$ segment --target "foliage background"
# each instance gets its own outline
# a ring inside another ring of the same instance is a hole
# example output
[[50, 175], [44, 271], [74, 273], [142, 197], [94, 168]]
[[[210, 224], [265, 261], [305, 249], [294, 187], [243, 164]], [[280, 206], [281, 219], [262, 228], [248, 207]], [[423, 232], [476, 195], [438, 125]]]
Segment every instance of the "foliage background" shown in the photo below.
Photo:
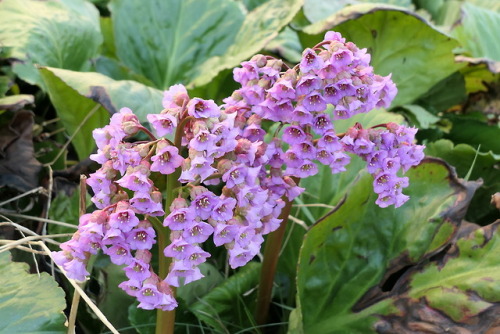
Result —
[[[365, 127], [389, 121], [404, 122], [419, 128], [418, 140], [427, 146], [426, 154], [443, 160], [430, 159], [409, 172], [411, 200], [399, 210], [375, 208], [369, 177], [356, 159], [347, 173], [332, 175], [326, 170], [301, 184], [308, 190], [296, 202], [280, 257], [269, 324], [267, 330], [274, 333], [410, 333], [422, 331], [441, 333], [445, 328], [482, 333], [498, 327], [500, 265], [497, 258], [499, 203], [490, 203], [492, 195], [500, 192], [500, 130], [499, 126], [500, 4], [494, 0], [390, 0], [386, 1], [258, 0], [150, 0], [144, 1], [122, 0], [1, 0], [0, 5], [0, 189], [1, 238], [0, 261], [2, 282], [8, 283], [0, 289], [0, 327], [2, 331], [64, 332], [64, 295], [47, 274], [29, 275], [19, 263], [11, 262], [5, 251], [11, 250], [13, 261], [30, 263], [30, 272], [54, 270], [46, 256], [32, 254], [8, 244], [31, 233], [37, 238], [75, 231], [71, 227], [54, 224], [54, 220], [76, 225], [79, 212], [78, 175], [91, 173], [97, 167], [87, 157], [95, 150], [90, 131], [107, 123], [111, 114], [123, 107], [131, 107], [144, 122], [146, 113], [160, 112], [162, 91], [177, 82], [188, 86], [191, 95], [220, 101], [235, 89], [230, 69], [259, 52], [283, 58], [291, 65], [300, 60], [301, 51], [321, 40], [325, 31], [336, 30], [359, 46], [368, 48], [376, 74], [391, 74], [400, 91], [390, 110], [379, 110], [335, 125], [338, 132], [359, 120]], [[259, 329], [252, 317], [260, 266], [258, 259], [238, 271], [227, 270], [225, 254], [206, 244], [214, 255], [204, 268], [206, 278], [181, 290], [176, 330], [188, 333], [243, 333]], [[97, 257], [86, 292], [121, 333], [154, 332], [154, 313], [137, 309], [129, 297], [116, 287], [124, 275], [104, 257]], [[88, 333], [106, 332], [102, 322], [81, 302], [77, 320], [78, 331]], [[70, 302], [72, 289], [57, 269], [54, 276]]]

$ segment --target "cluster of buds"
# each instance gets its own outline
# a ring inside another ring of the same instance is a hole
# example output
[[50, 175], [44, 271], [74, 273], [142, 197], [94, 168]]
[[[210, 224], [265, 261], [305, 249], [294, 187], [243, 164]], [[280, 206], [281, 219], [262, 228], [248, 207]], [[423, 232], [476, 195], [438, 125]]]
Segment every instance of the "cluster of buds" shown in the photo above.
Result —
[[[335, 132], [333, 122], [380, 107], [388, 107], [397, 90], [389, 77], [377, 76], [369, 65], [370, 56], [334, 32], [328, 32], [320, 45], [304, 51], [302, 61], [293, 68], [287, 68], [282, 61], [258, 54], [234, 70], [234, 79], [242, 85], [219, 106], [214, 101], [190, 97], [184, 85], [175, 85], [165, 92], [163, 101], [164, 111], [146, 116], [154, 133], [142, 125], [132, 111], [125, 108], [111, 117], [110, 125], [92, 132], [99, 151], [90, 157], [103, 166], [86, 180], [93, 192], [92, 200], [98, 210], [81, 217], [78, 231], [71, 240], [61, 245], [62, 251], [55, 253], [56, 262], [63, 267], [69, 277], [83, 281], [88, 274], [85, 265], [89, 257], [101, 250], [116, 264], [123, 265], [128, 280], [120, 284], [121, 288], [138, 299], [142, 308], [170, 310], [177, 306], [171, 287], [189, 283], [203, 277], [199, 267], [211, 255], [201, 247], [211, 235], [216, 246], [223, 246], [228, 250], [230, 267], [235, 268], [245, 265], [259, 252], [265, 235], [277, 229], [282, 221], [280, 215], [284, 206], [302, 193], [298, 180], [318, 173], [318, 163], [328, 166], [334, 174], [343, 171], [350, 160], [348, 153], [359, 155], [367, 162], [369, 172], [374, 175], [374, 190], [379, 195], [377, 204], [383, 207], [390, 205], [401, 206], [408, 198], [401, 192], [408, 184], [408, 178], [398, 176], [399, 170], [405, 171], [421, 161], [423, 147], [413, 143], [416, 130], [390, 123], [381, 128], [362, 129], [358, 124], [342, 135]], [[163, 226], [169, 230], [170, 243], [162, 251], [171, 261], [166, 277], [158, 277], [151, 266], [151, 248], [156, 242], [156, 233], [164, 233], [162, 229], [155, 230], [150, 222], [163, 216]], [[175, 198], [164, 211], [162, 191], [154, 184], [155, 174], [175, 176]], [[150, 141], [133, 141], [133, 136], [140, 131], [148, 133]], [[264, 126], [269, 121], [277, 123], [277, 127]], [[167, 138], [175, 134], [174, 143]]]

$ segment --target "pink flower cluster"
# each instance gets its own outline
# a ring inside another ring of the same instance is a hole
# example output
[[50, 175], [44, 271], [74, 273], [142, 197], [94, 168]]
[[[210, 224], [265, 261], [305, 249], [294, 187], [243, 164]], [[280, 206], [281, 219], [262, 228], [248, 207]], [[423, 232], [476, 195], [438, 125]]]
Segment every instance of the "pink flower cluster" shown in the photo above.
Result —
[[[390, 123], [385, 129], [365, 129], [355, 126], [345, 134], [337, 135], [333, 126], [333, 121], [369, 111], [376, 107], [388, 107], [397, 91], [390, 78], [375, 75], [369, 64], [370, 56], [337, 34], [330, 31], [316, 48], [305, 50], [300, 64], [283, 72], [284, 62], [259, 54], [234, 70], [234, 79], [242, 85], [220, 106], [213, 101], [190, 97], [184, 85], [175, 85], [165, 92], [163, 101], [164, 111], [146, 116], [156, 136], [141, 124], [131, 110], [125, 108], [111, 117], [110, 125], [92, 132], [99, 151], [90, 157], [103, 166], [86, 180], [93, 191], [92, 199], [98, 210], [81, 217], [78, 231], [71, 240], [61, 245], [61, 251], [54, 254], [57, 263], [63, 267], [69, 277], [83, 281], [88, 274], [85, 266], [89, 256], [101, 250], [116, 264], [123, 265], [128, 280], [119, 286], [137, 299], [141, 308], [171, 310], [177, 306], [171, 287], [189, 283], [203, 277], [199, 267], [211, 255], [201, 247], [211, 235], [216, 246], [223, 246], [228, 250], [230, 267], [236, 268], [244, 265], [259, 253], [265, 235], [277, 229], [281, 222], [280, 213], [286, 201], [291, 201], [303, 192], [296, 180], [317, 174], [319, 163], [330, 167], [333, 174], [343, 171], [350, 160], [348, 152], [359, 155], [368, 162], [368, 171], [374, 175], [374, 188], [379, 197], [376, 203], [383, 207], [390, 205], [399, 206], [408, 199], [401, 191], [409, 182], [396, 174], [420, 162], [423, 148], [412, 143], [416, 130]], [[151, 267], [151, 248], [156, 242], [156, 233], [150, 222], [155, 216], [163, 217], [163, 225], [170, 230], [170, 243], [162, 252], [172, 260], [167, 276], [160, 278]], [[153, 184], [154, 174], [170, 175], [176, 172], [181, 186], [175, 190], [176, 197], [165, 213], [161, 191]], [[133, 136], [140, 131], [145, 132], [152, 138], [148, 141], [133, 141]], [[166, 136], [174, 134], [182, 142], [172, 143]], [[276, 127], [262, 126], [269, 121], [277, 123]]]

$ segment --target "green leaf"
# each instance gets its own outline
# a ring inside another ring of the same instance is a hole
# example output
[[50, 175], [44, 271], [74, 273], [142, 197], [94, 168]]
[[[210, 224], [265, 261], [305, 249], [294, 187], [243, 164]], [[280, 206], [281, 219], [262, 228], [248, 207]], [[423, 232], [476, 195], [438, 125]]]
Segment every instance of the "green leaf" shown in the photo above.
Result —
[[298, 37], [297, 32], [286, 26], [281, 33], [277, 37], [271, 41], [267, 45], [265, 49], [279, 55], [279, 57], [292, 63], [299, 63], [301, 59], [303, 48]]
[[324, 19], [348, 6], [357, 4], [368, 3], [374, 3], [391, 5], [403, 7], [409, 7], [412, 5], [411, 0], [359, 0], [361, 1], [353, 0], [339, 0], [335, 1], [313, 0], [305, 0], [304, 5], [304, 14], [310, 22], [314, 23]]
[[155, 85], [150, 80], [141, 75], [134, 73], [131, 69], [127, 67], [117, 60], [113, 58], [109, 58], [104, 56], [99, 56], [95, 61], [95, 70], [98, 72], [115, 80], [129, 80], [136, 81], [145, 85], [153, 87]]
[[13, 95], [0, 98], [0, 110], [6, 110], [15, 111], [21, 109], [26, 105], [29, 105], [34, 104], [34, 96], [32, 95], [21, 94], [19, 95]]
[[464, 213], [464, 208], [470, 200], [475, 185], [465, 186], [460, 184], [453, 172], [443, 162], [432, 160], [425, 160], [421, 165], [408, 171], [407, 175], [410, 179], [410, 186], [404, 191], [412, 198], [399, 209], [389, 208], [382, 209], [375, 205], [376, 196], [372, 190], [373, 178], [365, 172], [350, 188], [346, 200], [337, 211], [311, 228], [305, 237], [300, 256], [297, 274], [297, 286], [303, 321], [304, 333], [368, 333], [376, 320], [375, 313], [388, 312], [388, 302], [376, 304], [373, 308], [366, 308], [383, 297], [382, 291], [390, 289], [390, 275], [409, 265], [417, 263], [443, 249], [451, 240]]
[[90, 66], [89, 59], [96, 56], [98, 48], [102, 41], [99, 24], [99, 13], [93, 5], [83, 0], [45, 1], [21, 0], [6, 0], [0, 2], [0, 40], [2, 45], [12, 47], [11, 56], [22, 61], [14, 65], [14, 71], [24, 80], [32, 84], [44, 85], [34, 64], [69, 69], [77, 71], [87, 70]]
[[437, 114], [443, 112], [452, 107], [462, 103], [466, 100], [467, 96], [466, 87], [466, 80], [461, 72], [456, 72], [436, 84], [428, 91], [425, 94], [421, 95], [416, 103], [422, 106], [430, 112]]
[[11, 262], [9, 252], [2, 252], [0, 256], [0, 305], [0, 332], [5, 333], [43, 333], [45, 334], [66, 333], [64, 310], [66, 306], [63, 290], [56, 283], [51, 276], [46, 273], [41, 273], [40, 276], [27, 274], [28, 266], [26, 263], [19, 263]]
[[324, 20], [304, 28], [300, 35], [303, 45], [313, 45], [322, 40], [324, 32], [332, 29], [341, 33], [348, 41], [352, 41], [361, 48], [367, 48], [371, 56], [371, 62], [377, 74], [384, 75], [392, 74], [392, 78], [398, 88], [398, 94], [393, 102], [393, 106], [402, 105], [411, 103], [440, 81], [455, 72], [462, 66], [455, 63], [453, 51], [458, 45], [456, 41], [440, 32], [427, 23], [424, 19], [412, 12], [400, 9], [392, 9], [377, 5], [354, 5], [344, 9]]
[[239, 329], [253, 320], [252, 311], [255, 297], [255, 293], [247, 293], [257, 286], [261, 267], [260, 263], [250, 262], [236, 273], [228, 278], [198, 301], [190, 306], [189, 308], [196, 316], [200, 320], [206, 323], [217, 330], [225, 333], [228, 332], [232, 333]]
[[469, 3], [462, 4], [462, 15], [459, 23], [455, 25], [452, 34], [461, 44], [463, 48], [462, 51], [475, 58], [486, 58], [500, 63], [500, 46], [492, 32], [500, 30], [500, 13], [484, 8], [479, 7]]
[[481, 62], [476, 64], [470, 64], [466, 67], [461, 70], [465, 80], [465, 86], [467, 94], [488, 90], [487, 84], [496, 81], [500, 77], [498, 73], [494, 74], [495, 71], [488, 67], [488, 63]]
[[[338, 174], [332, 174], [329, 167], [321, 165], [318, 166], [319, 170], [318, 174], [312, 177], [304, 179], [300, 181], [300, 186], [305, 188], [305, 191], [296, 202], [297, 207], [292, 210], [291, 215], [303, 221], [309, 226], [330, 212], [343, 198], [348, 190], [357, 179], [360, 171], [364, 169], [366, 164], [362, 159], [356, 156], [352, 156], [352, 160], [348, 166], [346, 171]], [[303, 237], [306, 232], [304, 228], [295, 224], [293, 221], [289, 221], [286, 234], [286, 242], [282, 254], [279, 259], [278, 270], [287, 274], [292, 285], [295, 280], [299, 251], [302, 243]], [[337, 133], [344, 132], [358, 121], [365, 128], [388, 122], [403, 123], [404, 119], [401, 115], [395, 114], [381, 109], [377, 109], [365, 114], [358, 114], [347, 120], [336, 120], [334, 125]]]
[[112, 58], [116, 58], [116, 49], [113, 28], [113, 23], [110, 17], [100, 17], [100, 27], [102, 32], [103, 38], [103, 42], [101, 52], [103, 56]]
[[84, 123], [81, 129], [75, 136], [72, 143], [81, 159], [85, 159], [95, 148], [92, 138], [92, 131], [96, 128], [104, 126], [109, 121], [109, 115], [124, 107], [128, 107], [133, 110], [141, 122], [145, 122], [147, 113], [156, 113], [162, 110], [162, 92], [134, 81], [116, 81], [99, 73], [87, 72], [83, 73], [47, 67], [39, 69], [47, 87], [49, 95], [67, 132], [73, 134], [88, 114], [97, 104], [100, 108]]
[[233, 42], [230, 46], [222, 55], [212, 57], [201, 65], [202, 70], [192, 82], [193, 85], [203, 85], [209, 83], [220, 71], [238, 66], [241, 61], [248, 59], [260, 51], [268, 43], [276, 37], [282, 28], [290, 22], [301, 7], [303, 1], [299, 0], [270, 0], [251, 11], [245, 18]]
[[121, 61], [135, 72], [144, 76], [152, 81], [159, 88], [166, 88], [175, 83], [189, 83], [194, 76], [204, 71], [201, 64], [212, 56], [222, 55], [233, 42], [245, 16], [236, 2], [225, 0], [194, 0], [150, 1], [140, 2], [133, 0], [123, 0], [121, 1], [111, 1], [110, 6], [115, 36], [116, 54]]
[[208, 263], [203, 263], [199, 265], [201, 273], [205, 276], [201, 279], [186, 285], [182, 286], [177, 289], [177, 296], [183, 299], [187, 305], [191, 305], [194, 301], [198, 300], [204, 296], [220, 283], [223, 281], [223, 277], [219, 272], [216, 267]]
[[157, 315], [155, 311], [141, 309], [136, 306], [140, 303], [136, 302], [128, 306], [128, 318], [130, 323], [139, 334], [155, 334], [156, 319], [156, 315]]
[[389, 332], [396, 329], [402, 333], [408, 332], [410, 326], [431, 329], [447, 328], [450, 333], [468, 332], [473, 333], [485, 333], [496, 326], [498, 320], [497, 315], [500, 310], [500, 267], [497, 254], [500, 250], [500, 232], [499, 228], [500, 220], [490, 225], [475, 230], [459, 240], [444, 254], [436, 261], [422, 268], [417, 268], [408, 273], [393, 301], [397, 308], [394, 312], [387, 314], [378, 326]]
[[405, 105], [401, 107], [401, 108], [405, 116], [410, 120], [412, 125], [422, 129], [427, 129], [440, 120], [440, 118], [432, 114], [422, 107], [418, 105]]
[[1, 77], [0, 75], [0, 97], [4, 97], [6, 92], [10, 89], [10, 87], [12, 84], [12, 80], [7, 76], [2, 75]]
[[500, 192], [500, 175], [496, 167], [500, 162], [500, 155], [496, 155], [491, 152], [479, 152], [471, 146], [466, 144], [457, 144], [455, 147], [452, 141], [446, 140], [440, 140], [433, 143], [426, 144], [425, 155], [438, 157], [443, 159], [456, 168], [457, 175], [462, 178], [465, 177], [472, 165], [475, 157], [477, 157], [469, 179], [474, 180], [483, 179], [483, 184], [477, 190], [472, 200], [469, 208], [467, 212], [466, 219], [477, 223], [485, 224], [495, 219], [498, 215], [498, 210], [490, 205], [491, 196], [497, 192]]
[[[494, 138], [500, 138], [500, 127], [498, 124], [488, 125], [485, 121], [474, 118], [472, 113], [468, 115], [446, 115], [446, 117], [452, 121], [453, 125], [446, 137], [456, 143], [464, 143], [476, 146], [480, 145], [483, 151], [491, 151], [496, 154], [500, 154], [500, 141]], [[483, 116], [482, 112], [480, 115]]]

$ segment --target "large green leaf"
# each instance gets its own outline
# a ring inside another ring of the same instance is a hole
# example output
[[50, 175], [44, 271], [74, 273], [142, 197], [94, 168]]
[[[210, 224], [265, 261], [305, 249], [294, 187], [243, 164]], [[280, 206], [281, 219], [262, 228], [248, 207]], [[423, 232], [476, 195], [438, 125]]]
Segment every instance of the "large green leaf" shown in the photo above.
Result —
[[[300, 181], [300, 186], [305, 188], [305, 191], [295, 202], [296, 207], [292, 209], [291, 215], [299, 219], [309, 226], [329, 213], [336, 206], [340, 203], [348, 190], [357, 179], [360, 171], [364, 169], [366, 164], [362, 159], [356, 156], [352, 156], [352, 160], [348, 166], [346, 171], [338, 174], [332, 174], [330, 168], [326, 166], [320, 165], [318, 174]], [[306, 231], [303, 226], [299, 226], [291, 219], [288, 223], [286, 235], [286, 242], [279, 260], [278, 271], [285, 273], [289, 279], [292, 290], [294, 285], [299, 252], [303, 238]], [[377, 109], [365, 114], [359, 114], [347, 120], [335, 120], [335, 130], [339, 133], [345, 132], [348, 128], [352, 126], [357, 122], [361, 124], [365, 128], [388, 122], [402, 123], [404, 120], [402, 116], [381, 109]]]
[[439, 118], [428, 111], [422, 107], [418, 105], [405, 105], [400, 108], [404, 116], [409, 120], [411, 124], [419, 128], [423, 129], [427, 129], [440, 120]]
[[66, 327], [64, 326], [65, 318], [63, 311], [66, 306], [63, 290], [56, 283], [51, 276], [46, 273], [41, 273], [40, 276], [28, 274], [27, 270], [28, 268], [27, 264], [11, 262], [9, 252], [2, 252], [0, 258], [0, 332], [5, 333], [42, 333], [46, 334], [59, 333], [66, 333]]
[[[462, 115], [446, 115], [446, 117], [452, 121], [453, 125], [450, 131], [446, 136], [449, 139], [456, 143], [462, 143], [469, 144], [476, 147], [480, 145], [482, 151], [491, 151], [496, 154], [500, 154], [500, 133], [500, 124], [488, 124], [483, 114], [479, 112]], [[478, 114], [481, 118], [477, 118]]]
[[420, 166], [411, 169], [406, 173], [410, 178], [410, 185], [405, 192], [412, 198], [399, 209], [389, 208], [382, 209], [374, 204], [376, 196], [372, 190], [372, 177], [366, 173], [350, 188], [345, 202], [331, 215], [311, 228], [305, 237], [299, 260], [297, 275], [298, 298], [303, 320], [303, 328], [305, 333], [368, 333], [375, 322], [374, 312], [387, 311], [387, 303], [377, 304], [374, 309], [364, 309], [381, 298], [393, 285], [391, 275], [436, 253], [449, 243], [457, 229], [476, 185], [467, 187], [460, 183], [450, 168], [441, 161], [425, 160]]
[[[226, 333], [232, 333], [253, 321], [253, 317], [252, 313], [254, 301], [256, 295], [254, 289], [257, 285], [260, 272], [260, 263], [255, 262], [251, 262], [204, 296], [198, 301], [190, 306], [189, 308], [198, 318], [217, 330]], [[255, 293], [248, 293], [253, 291]]]
[[231, 45], [222, 55], [212, 57], [201, 65], [201, 70], [193, 81], [194, 85], [203, 85], [209, 83], [220, 71], [238, 66], [240, 62], [249, 58], [260, 51], [264, 46], [277, 36], [281, 29], [291, 21], [302, 5], [302, 0], [269, 0], [247, 14], [236, 37]]
[[437, 114], [443, 112], [452, 107], [462, 103], [467, 99], [466, 81], [464, 74], [458, 71], [437, 83], [428, 91], [424, 94], [420, 96], [416, 103], [417, 104], [424, 107], [428, 111]]
[[189, 83], [193, 77], [204, 70], [199, 66], [210, 57], [222, 55], [233, 42], [244, 19], [244, 14], [235, 2], [227, 0], [182, 0], [162, 1], [156, 0], [146, 1], [122, 0], [111, 2], [110, 7], [114, 29], [117, 56], [126, 65], [136, 72], [151, 80], [159, 88], [165, 88], [176, 83]]
[[500, 232], [499, 228], [500, 221], [486, 227], [475, 230], [457, 241], [449, 251], [436, 262], [415, 270], [407, 275], [408, 279], [401, 283], [401, 290], [392, 300], [398, 309], [386, 315], [377, 325], [377, 329], [383, 329], [385, 333], [409, 333], [416, 329], [428, 329], [424, 332], [441, 333], [445, 330], [450, 333], [494, 333], [498, 322], [498, 314], [500, 310], [500, 264], [498, 260], [498, 253], [500, 249]]
[[42, 85], [43, 83], [34, 64], [69, 69], [77, 71], [89, 69], [89, 59], [96, 56], [99, 46], [102, 42], [99, 23], [99, 13], [93, 5], [83, 0], [45, 1], [21, 0], [5, 0], [0, 2], [0, 41], [2, 45], [12, 47], [11, 56], [22, 61], [14, 66], [14, 71], [24, 80], [33, 84]]
[[462, 65], [455, 64], [453, 50], [458, 46], [457, 42], [448, 36], [441, 33], [426, 22], [423, 18], [412, 12], [378, 5], [365, 5], [350, 6], [323, 20], [304, 28], [301, 37], [303, 45], [313, 45], [322, 40], [325, 31], [335, 30], [341, 33], [348, 41], [352, 41], [362, 48], [367, 48], [371, 56], [371, 62], [377, 74], [384, 75], [392, 74], [392, 78], [398, 88], [398, 94], [393, 102], [393, 106], [411, 103], [440, 81], [459, 69]]
[[413, 4], [411, 0], [339, 0], [335, 1], [313, 0], [305, 0], [303, 9], [305, 17], [311, 22], [316, 22], [326, 18], [331, 15], [341, 10], [347, 6], [363, 3], [381, 3], [403, 7], [409, 7]]
[[427, 144], [425, 151], [426, 155], [442, 158], [456, 168], [458, 176], [464, 178], [470, 172], [469, 180], [475, 180], [482, 179], [483, 183], [477, 190], [465, 217], [470, 221], [483, 224], [490, 222], [498, 217], [498, 210], [490, 205], [491, 196], [497, 192], [500, 192], [500, 173], [498, 173], [498, 167], [500, 164], [500, 155], [496, 155], [491, 152], [479, 152], [471, 146], [466, 144], [457, 144], [455, 147], [452, 141], [446, 140], [441, 140]]
[[462, 7], [462, 16], [458, 24], [455, 25], [452, 31], [453, 36], [461, 43], [462, 51], [475, 58], [485, 58], [493, 61], [500, 62], [500, 45], [497, 40], [496, 35], [491, 32], [500, 31], [500, 12], [495, 12], [488, 9], [479, 7], [469, 3], [465, 3]]
[[69, 134], [73, 134], [83, 121], [89, 112], [99, 105], [99, 109], [84, 123], [80, 130], [75, 136], [72, 142], [81, 160], [85, 158], [91, 153], [95, 146], [90, 138], [93, 129], [104, 126], [108, 121], [109, 115], [124, 107], [128, 107], [132, 109], [141, 121], [146, 121], [147, 113], [158, 113], [161, 109], [162, 92], [134, 81], [116, 81], [99, 73], [87, 72], [83, 73], [47, 67], [39, 69], [51, 99], [64, 126]]

